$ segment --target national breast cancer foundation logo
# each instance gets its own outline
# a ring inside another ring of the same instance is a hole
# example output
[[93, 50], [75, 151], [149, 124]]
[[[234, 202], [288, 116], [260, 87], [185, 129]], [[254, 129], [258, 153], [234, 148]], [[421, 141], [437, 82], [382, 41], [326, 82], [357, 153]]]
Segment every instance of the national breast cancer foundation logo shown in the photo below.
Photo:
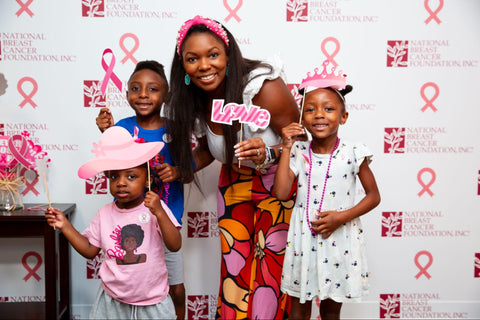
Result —
[[219, 236], [218, 225], [218, 218], [216, 212], [187, 212], [187, 226], [188, 224], [187, 234], [188, 238], [200, 238], [217, 237]]
[[306, 0], [287, 0], [286, 5], [286, 17], [287, 21], [296, 22], [304, 22], [308, 21], [308, 1]]
[[82, 16], [85, 17], [104, 17], [105, 14], [104, 9], [104, 1], [102, 0], [82, 0]]
[[349, 1], [341, 0], [286, 0], [286, 22], [297, 22], [342, 23], [374, 23], [379, 21], [379, 15], [373, 15], [369, 12], [360, 12], [356, 8], [352, 10]]
[[106, 100], [102, 93], [101, 88], [102, 82], [98, 80], [83, 80], [83, 85], [84, 107], [106, 107]]
[[385, 128], [384, 139], [384, 153], [405, 153], [405, 128], [401, 127], [395, 127], [393, 128]]
[[[102, 87], [103, 81], [97, 80], [83, 80], [83, 105], [85, 108], [122, 107], [129, 107], [128, 102], [123, 92], [118, 89], [115, 85], [108, 86], [104, 96], [101, 89]], [[125, 87], [126, 83], [124, 81], [123, 86]]]
[[[395, 154], [401, 154], [405, 153], [412, 154], [425, 154], [429, 153], [448, 154], [453, 154], [474, 153], [474, 147], [470, 145], [449, 145], [450, 141], [448, 138], [449, 131], [447, 127], [389, 127], [384, 129], [384, 153]], [[432, 103], [437, 95], [438, 91], [434, 91], [436, 92], [431, 99], [425, 96], [426, 105], [421, 109], [435, 108]], [[426, 85], [432, 85], [428, 83]]]
[[480, 278], [480, 253], [475, 253], [474, 260], [474, 277], [476, 278]]
[[469, 313], [464, 311], [456, 311], [454, 306], [445, 309], [445, 302], [452, 302], [442, 297], [438, 292], [411, 292], [409, 293], [399, 293], [380, 294], [379, 297], [380, 308], [379, 317], [381, 319], [464, 319], [469, 318]]
[[217, 305], [217, 300], [215, 296], [209, 295], [187, 295], [187, 319], [192, 319], [199, 320], [204, 319], [206, 320], [215, 318]]
[[401, 237], [402, 235], [402, 212], [382, 212], [382, 221], [381, 236], [384, 237]]
[[287, 86], [294, 98], [299, 108], [300, 111], [301, 107], [301, 104], [302, 96], [299, 92], [299, 88], [298, 90], [300, 84], [290, 83], [288, 83]]
[[477, 195], [480, 195], [480, 169], [478, 172], [478, 176], [477, 191]]
[[172, 11], [161, 11], [151, 10], [145, 3], [145, 1], [137, 0], [81, 0], [81, 10], [82, 17], [95, 18], [116, 18], [153, 19], [177, 19], [178, 15], [178, 12]]
[[383, 319], [399, 319], [400, 317], [401, 303], [399, 294], [380, 294], [380, 318]]
[[408, 67], [408, 41], [403, 40], [399, 41], [395, 40], [387, 41], [387, 67]]
[[[438, 39], [430, 40], [403, 40], [387, 40], [387, 52], [386, 66], [391, 68], [420, 67], [435, 67], [448, 68], [471, 67], [477, 67], [479, 60], [466, 57], [452, 57], [448, 49], [460, 46], [453, 40]], [[469, 55], [470, 51], [466, 48], [463, 52]]]
[[381, 237], [392, 238], [399, 238], [403, 237], [416, 238], [462, 238], [469, 237], [471, 233], [469, 229], [456, 227], [455, 229], [452, 225], [445, 225], [446, 216], [449, 216], [445, 212], [438, 210], [416, 210], [410, 211], [404, 210], [402, 211], [388, 211], [382, 212], [381, 229]]
[[104, 259], [104, 255], [103, 251], [100, 251], [95, 257], [86, 261], [86, 278], [89, 279], [99, 279], [99, 272], [101, 265], [101, 264]]
[[107, 194], [108, 188], [106, 175], [105, 177], [104, 173], [100, 173], [98, 174], [85, 180], [85, 193], [90, 195]]

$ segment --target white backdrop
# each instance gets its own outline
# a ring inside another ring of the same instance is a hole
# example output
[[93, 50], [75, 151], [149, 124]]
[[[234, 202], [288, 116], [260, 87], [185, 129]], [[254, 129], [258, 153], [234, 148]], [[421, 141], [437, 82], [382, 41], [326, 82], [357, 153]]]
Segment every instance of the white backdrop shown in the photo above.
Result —
[[[76, 174], [79, 166], [91, 157], [90, 148], [100, 135], [94, 120], [104, 101], [97, 93], [105, 73], [101, 63], [103, 50], [110, 47], [116, 56], [114, 71], [124, 83], [139, 60], [154, 59], [164, 64], [169, 75], [177, 31], [185, 20], [199, 14], [219, 20], [236, 36], [245, 57], [263, 59], [278, 53], [284, 62], [288, 82], [294, 94], [304, 75], [329, 57], [340, 65], [354, 89], [347, 97], [349, 120], [341, 129], [340, 136], [365, 142], [374, 153], [373, 169], [382, 195], [382, 202], [376, 209], [363, 217], [371, 272], [371, 291], [362, 303], [345, 303], [342, 313], [343, 318], [480, 318], [480, 137], [478, 92], [480, 81], [480, 1], [474, 0], [281, 0], [245, 1], [241, 0], [167, 1], [143, 0], [76, 0], [70, 1], [0, 0], [0, 135], [9, 136], [27, 131], [34, 142], [41, 146], [51, 160], [48, 181], [52, 202], [77, 203], [73, 224], [82, 231], [101, 205], [111, 200], [102, 181], [83, 181]], [[214, 316], [219, 279], [220, 253], [216, 216], [216, 185], [220, 164], [214, 163], [197, 175], [205, 197], [193, 186], [188, 186], [182, 232], [189, 318], [206, 319]], [[41, 279], [22, 280], [27, 271], [20, 261], [28, 250], [44, 255], [37, 239], [0, 239], [0, 303], [44, 298], [43, 264], [37, 271]], [[96, 262], [89, 262], [72, 250], [72, 305], [74, 318], [86, 318], [99, 284], [94, 269]], [[108, 104], [117, 120], [133, 113], [120, 92], [112, 84]], [[27, 191], [23, 202], [46, 203], [45, 190], [38, 184], [39, 195]], [[311, 317], [319, 316], [315, 307]]]

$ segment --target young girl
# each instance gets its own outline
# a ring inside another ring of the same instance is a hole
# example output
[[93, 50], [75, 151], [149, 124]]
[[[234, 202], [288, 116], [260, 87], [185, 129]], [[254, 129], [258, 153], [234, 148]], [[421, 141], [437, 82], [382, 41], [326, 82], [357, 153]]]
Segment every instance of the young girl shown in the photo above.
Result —
[[169, 289], [163, 242], [170, 251], [178, 251], [181, 246], [180, 226], [171, 212], [155, 192], [149, 190], [145, 195], [145, 190], [149, 185], [148, 166], [147, 162], [157, 154], [163, 146], [163, 142], [136, 143], [127, 130], [120, 127], [111, 127], [104, 132], [98, 144], [94, 144], [94, 151], [97, 156], [80, 167], [78, 174], [81, 178], [88, 178], [104, 171], [109, 180], [111, 194], [116, 200], [106, 205], [99, 210], [84, 233], [79, 233], [62, 212], [50, 207], [46, 213], [48, 224], [61, 230], [73, 247], [85, 258], [92, 259], [102, 250], [106, 254], [99, 271], [101, 286], [90, 314], [91, 319], [128, 319], [133, 315], [139, 319], [176, 319], [173, 302], [168, 294]]
[[[283, 200], [287, 197], [294, 179], [298, 176], [298, 187], [296, 201], [291, 218], [282, 276], [281, 290], [291, 296], [291, 319], [309, 319], [312, 299], [317, 296], [321, 299], [320, 314], [322, 319], [339, 319], [341, 306], [344, 301], [352, 301], [367, 293], [367, 279], [368, 275], [364, 247], [363, 231], [359, 217], [376, 207], [381, 200], [374, 176], [369, 166], [372, 154], [364, 145], [337, 138], [338, 129], [341, 124], [345, 124], [348, 114], [345, 109], [344, 95], [351, 90], [351, 86], [345, 86], [345, 77], [336, 74], [334, 69], [329, 73], [327, 60], [322, 73], [306, 77], [299, 88], [303, 91], [303, 103], [302, 124], [292, 123], [282, 129], [283, 149], [275, 177], [273, 191], [276, 197]], [[366, 194], [359, 204], [355, 204], [356, 183], [358, 175]], [[299, 141], [307, 134], [305, 128], [310, 133], [311, 141]]]

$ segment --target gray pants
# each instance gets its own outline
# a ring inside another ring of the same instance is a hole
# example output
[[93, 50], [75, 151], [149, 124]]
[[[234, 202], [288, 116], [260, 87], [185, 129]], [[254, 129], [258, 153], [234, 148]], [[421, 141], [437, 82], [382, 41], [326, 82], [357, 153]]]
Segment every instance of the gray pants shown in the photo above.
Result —
[[100, 286], [93, 306], [90, 312], [89, 318], [92, 319], [169, 319], [167, 320], [176, 319], [176, 315], [173, 302], [169, 295], [161, 302], [155, 305], [139, 306], [123, 303], [114, 299], [107, 294], [105, 292], [101, 286]]

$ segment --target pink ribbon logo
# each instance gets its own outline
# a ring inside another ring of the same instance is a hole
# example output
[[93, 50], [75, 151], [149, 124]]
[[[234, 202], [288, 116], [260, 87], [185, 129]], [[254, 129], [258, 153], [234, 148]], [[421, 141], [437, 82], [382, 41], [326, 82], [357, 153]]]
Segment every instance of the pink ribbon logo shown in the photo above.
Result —
[[[418, 194], [418, 196], [422, 196], [426, 191], [431, 197], [435, 194], [428, 187], [432, 186], [436, 179], [436, 175], [433, 169], [429, 168], [424, 168], [419, 171], [417, 175], [417, 179], [419, 183], [422, 187], [423, 188]], [[426, 184], [422, 179], [422, 177], [424, 173], [430, 173], [430, 177], [431, 179]]]
[[[139, 41], [138, 37], [134, 34], [130, 33], [126, 33], [120, 38], [119, 45], [122, 50], [123, 50], [126, 55], [125, 56], [121, 61], [122, 65], [123, 64], [129, 59], [136, 65], [138, 61], [136, 59], [133, 55], [133, 54], [139, 47]], [[127, 38], [133, 39], [134, 43], [133, 49], [129, 50], [125, 47], [124, 43]]]
[[[333, 59], [338, 53], [340, 50], [340, 43], [337, 38], [331, 37], [327, 37], [322, 41], [321, 46], [321, 50], [322, 52], [331, 63], [336, 67], [338, 66], [337, 62]], [[332, 42], [335, 46], [335, 48], [332, 54], [328, 54], [326, 47], [328, 42]]]
[[[439, 94], [439, 89], [438, 85], [432, 82], [429, 82], [424, 84], [421, 88], [420, 93], [422, 98], [426, 103], [420, 111], [425, 112], [426, 109], [431, 108], [435, 113], [438, 109], [433, 105], [433, 101], [434, 101], [438, 98]], [[432, 98], [428, 99], [425, 94], [425, 92], [428, 87], [434, 88], [435, 92]]]
[[[28, 143], [24, 136], [20, 135], [13, 135], [8, 141], [8, 147], [14, 158], [11, 163], [12, 166], [19, 162], [24, 166], [27, 168], [31, 168], [34, 166], [27, 160], [26, 156], [29, 152]], [[14, 142], [16, 140], [22, 142], [18, 148], [17, 147]]]
[[[23, 77], [18, 81], [17, 85], [17, 89], [20, 94], [24, 99], [19, 105], [22, 109], [28, 102], [33, 108], [37, 108], [37, 104], [32, 100], [32, 98], [36, 93], [38, 90], [38, 85], [36, 81], [33, 78], [29, 77]], [[23, 84], [26, 82], [30, 82], [32, 85], [32, 89], [28, 95], [23, 89]]]
[[[419, 269], [420, 271], [414, 276], [417, 280], [420, 276], [425, 275], [430, 280], [431, 276], [427, 271], [428, 268], [432, 265], [433, 261], [433, 257], [431, 253], [429, 251], [423, 250], [424, 251], [419, 251], [415, 256], [414, 260], [415, 264]], [[426, 264], [422, 266], [419, 261], [421, 256], [427, 256], [428, 260]]]
[[237, 4], [233, 10], [229, 5], [227, 0], [223, 0], [223, 3], [225, 7], [229, 12], [229, 14], [225, 19], [226, 23], [227, 22], [233, 17], [234, 18], [239, 22], [241, 21], [241, 18], [237, 15], [237, 11], [240, 9], [243, 4], [243, 0], [239, 0]]
[[33, 17], [33, 12], [29, 9], [29, 5], [34, 1], [32, 0], [28, 0], [24, 3], [20, 0], [16, 0], [16, 2], [20, 5], [20, 9], [16, 12], [17, 17], [19, 17], [23, 12], [27, 13], [30, 17]]
[[443, 0], [438, 0], [439, 3], [437, 8], [433, 11], [431, 9], [429, 5], [430, 0], [425, 0], [424, 3], [425, 8], [430, 15], [425, 21], [425, 24], [428, 24], [432, 19], [435, 20], [439, 25], [441, 22], [441, 20], [439, 19], [437, 15], [441, 10], [443, 8], [444, 2]]
[[[23, 197], [24, 196], [28, 194], [27, 193], [31, 191], [34, 195], [38, 196], [40, 194], [39, 191], [35, 189], [35, 185], [38, 183], [39, 179], [38, 173], [36, 171], [32, 170], [27, 170], [26, 168], [22, 168], [21, 172], [20, 173], [21, 176], [25, 177], [24, 182], [25, 188], [22, 192]], [[26, 175], [27, 173], [29, 176], [28, 178]], [[30, 178], [32, 179], [27, 179]]]
[[[105, 93], [109, 80], [111, 79], [112, 81], [119, 90], [122, 91], [122, 83], [120, 79], [118, 77], [113, 71], [113, 70], [115, 63], [115, 55], [114, 55], [112, 50], [108, 48], [106, 49], [105, 49], [102, 55], [102, 59], [101, 63], [103, 68], [106, 72], [106, 73], [102, 82], [101, 91], [103, 96]], [[105, 61], [105, 54], [110, 53], [112, 57], [109, 66]]]
[[[42, 263], [42, 258], [37, 252], [31, 251], [25, 254], [22, 258], [22, 264], [24, 268], [28, 271], [28, 274], [22, 279], [26, 282], [29, 278], [33, 276], [37, 281], [41, 281], [41, 278], [36, 272], [40, 267]], [[30, 258], [28, 257], [33, 257], [37, 259], [37, 261], [34, 267], [32, 269], [27, 263], [27, 258]]]

